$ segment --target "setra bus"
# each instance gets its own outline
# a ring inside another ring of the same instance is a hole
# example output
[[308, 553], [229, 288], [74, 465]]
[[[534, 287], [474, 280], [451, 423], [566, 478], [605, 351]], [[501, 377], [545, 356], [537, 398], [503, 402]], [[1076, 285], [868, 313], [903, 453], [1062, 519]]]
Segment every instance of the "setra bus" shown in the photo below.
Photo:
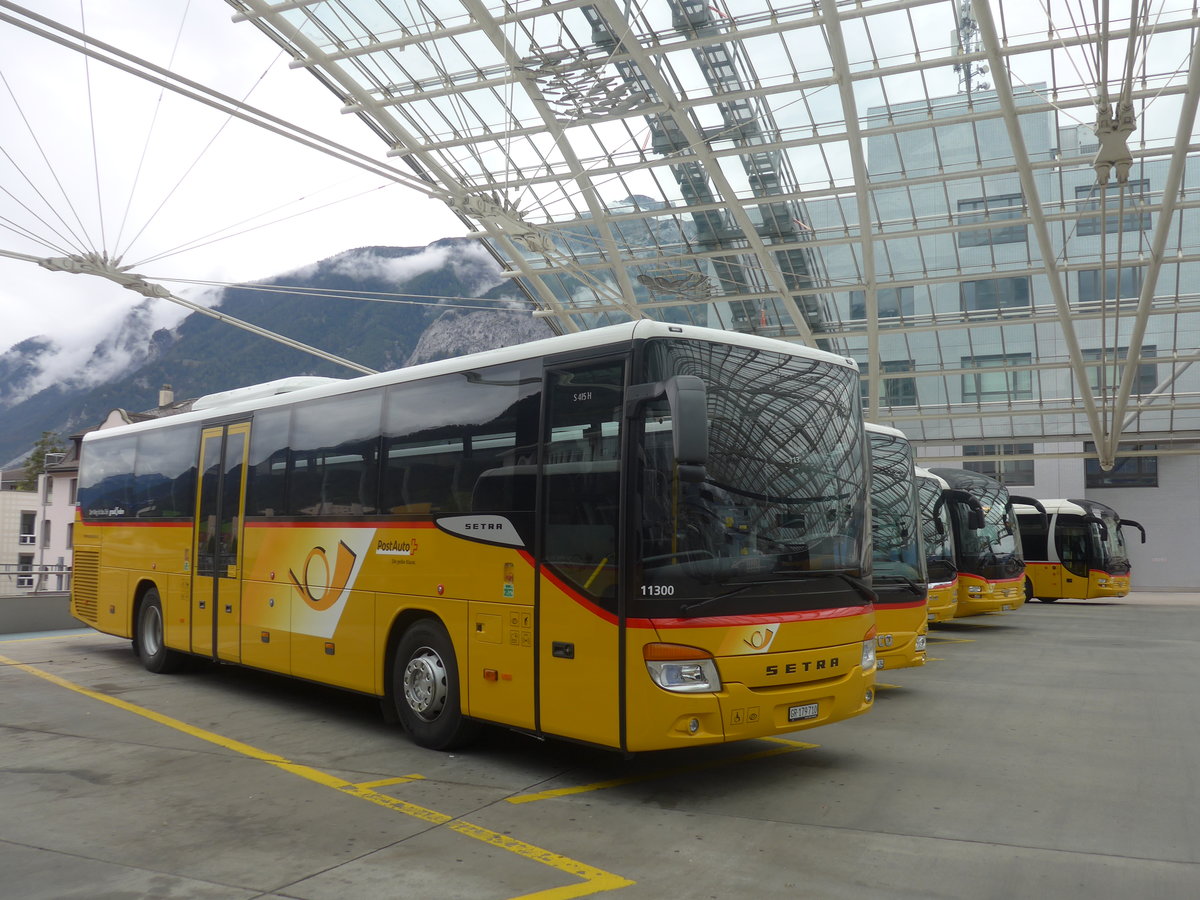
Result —
[[90, 433], [82, 446], [72, 612], [101, 632], [130, 638], [148, 670], [165, 673], [196, 658], [253, 667], [376, 696], [419, 745], [444, 749], [465, 743], [483, 722], [633, 752], [773, 735], [846, 719], [873, 706], [876, 644], [870, 577], [868, 462], [853, 360], [771, 339], [645, 320], [283, 393], [273, 384], [201, 399], [185, 414]]
[[948, 489], [945, 502], [949, 509], [958, 570], [958, 595], [955, 618], [1015, 610], [1025, 602], [1024, 583], [1025, 565], [1013, 505], [1016, 501], [1039, 508], [1038, 500], [1011, 496], [1003, 483], [982, 474], [962, 469], [935, 467], [928, 470], [945, 481]]
[[[928, 602], [927, 617], [929, 624], [953, 619], [957, 609], [958, 575], [953, 536], [953, 526], [947, 501], [950, 490], [945, 481], [925, 468], [917, 466], [914, 470], [921, 513], [922, 536], [926, 555], [927, 588]], [[961, 500], [969, 506], [974, 502], [970, 495], [962, 494]]]
[[1015, 509], [1026, 559], [1025, 591], [1027, 601], [1036, 598], [1047, 603], [1060, 599], [1088, 599], [1127, 596], [1131, 583], [1131, 566], [1122, 528], [1128, 526], [1139, 530], [1142, 544], [1146, 541], [1146, 530], [1138, 522], [1120, 517], [1114, 509], [1100, 502], [1083, 499], [1053, 499], [1041, 501], [1045, 516], [1031, 506], [1018, 504]]
[[876, 595], [877, 663], [879, 670], [920, 666], [924, 664], [928, 629], [928, 609], [926, 564], [922, 536], [921, 515], [914, 474], [913, 450], [902, 430], [867, 422], [866, 427], [871, 454], [872, 563], [872, 586]]

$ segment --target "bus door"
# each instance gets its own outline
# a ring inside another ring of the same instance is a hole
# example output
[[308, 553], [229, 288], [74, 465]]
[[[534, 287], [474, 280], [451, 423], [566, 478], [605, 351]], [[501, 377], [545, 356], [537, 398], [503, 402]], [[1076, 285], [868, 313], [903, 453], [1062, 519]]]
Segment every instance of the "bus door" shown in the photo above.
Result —
[[579, 740], [615, 746], [620, 735], [620, 644], [622, 637], [617, 614], [619, 577], [618, 558], [621, 514], [620, 463], [625, 364], [622, 358], [549, 368], [546, 374], [546, 417], [541, 464], [539, 594], [537, 615], [538, 721], [540, 730]]
[[250, 423], [243, 422], [205, 428], [201, 436], [200, 463], [193, 555], [196, 562], [192, 594], [191, 639], [193, 652], [231, 661], [240, 661], [240, 611], [242, 535], [246, 455]]

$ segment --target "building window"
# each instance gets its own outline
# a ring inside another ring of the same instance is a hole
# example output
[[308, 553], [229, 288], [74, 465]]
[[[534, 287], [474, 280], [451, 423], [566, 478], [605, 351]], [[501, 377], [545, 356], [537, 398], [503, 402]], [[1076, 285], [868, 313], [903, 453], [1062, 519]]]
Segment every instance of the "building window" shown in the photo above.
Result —
[[69, 482], [69, 505], [73, 506], [77, 504], [77, 496], [78, 478], [72, 478]]
[[[1085, 458], [1085, 487], [1089, 489], [1094, 488], [1120, 487], [1158, 487], [1158, 479], [1157, 456], [1152, 455], [1118, 457], [1112, 470], [1105, 472], [1100, 468], [1098, 460], [1094, 458]], [[1136, 444], [1130, 449], [1135, 452], [1140, 452], [1158, 449], [1156, 444]], [[1096, 450], [1094, 442], [1085, 442], [1084, 449], [1086, 454], [1094, 454]]]
[[[915, 379], [910, 377], [881, 379], [879, 390], [879, 405], [884, 407], [917, 406], [917, 395]], [[914, 360], [883, 360], [881, 371], [885, 374], [910, 372], [914, 371]], [[869, 364], [860, 360], [860, 390], [863, 407], [868, 408], [870, 403], [869, 382]]]
[[66, 549], [73, 549], [73, 533], [74, 523], [67, 523], [66, 538]]
[[963, 373], [962, 378], [962, 402], [979, 402], [1033, 399], [1032, 370], [1014, 371], [1012, 367], [1027, 366], [1032, 363], [1031, 354], [1018, 353], [963, 357], [961, 361], [963, 369], [978, 369], [982, 371]]
[[1078, 298], [1080, 302], [1098, 302], [1104, 300], [1127, 299], [1135, 299], [1139, 297], [1142, 283], [1142, 267], [1127, 267], [1119, 270], [1120, 279], [1118, 288], [1118, 271], [1114, 269], [1104, 270], [1104, 290], [1102, 295], [1100, 288], [1100, 269], [1082, 270], [1078, 272]]
[[[878, 318], [912, 316], [914, 311], [914, 290], [912, 287], [877, 288]], [[866, 319], [866, 296], [864, 291], [855, 290], [850, 292], [850, 319]]]
[[22, 511], [20, 514], [20, 521], [18, 542], [22, 545], [32, 545], [36, 544], [36, 513], [29, 511]]
[[[958, 201], [959, 224], [969, 224], [1007, 219], [1017, 219], [1023, 216], [1023, 199], [1021, 193]], [[1027, 242], [1027, 226], [1022, 224], [986, 229], [975, 229], [959, 232], [957, 238], [959, 247], [983, 246], [1006, 243]]]
[[[986, 475], [1010, 485], [1034, 485], [1034, 460], [1030, 458], [1017, 460], [997, 460], [993, 459], [973, 461], [968, 459], [963, 464], [964, 469]], [[1035, 448], [1032, 443], [1010, 444], [967, 445], [963, 447], [964, 457], [1024, 455], [1032, 457]]]
[[51, 545], [52, 522], [47, 519], [42, 522], [42, 539], [41, 544], [42, 548], [49, 548]]
[[[1120, 387], [1124, 369], [1124, 362], [1128, 356], [1128, 347], [1119, 347], [1115, 350], [1083, 349], [1081, 355], [1087, 366], [1089, 385], [1094, 394], [1101, 394], [1102, 380], [1108, 394], [1114, 394]], [[1151, 345], [1142, 347], [1141, 353], [1142, 361], [1138, 364], [1137, 375], [1133, 382], [1131, 393], [1135, 395], [1152, 393], [1157, 385], [1157, 365], [1144, 359], [1156, 357], [1156, 346]]]
[[[1103, 188], [1105, 193], [1103, 198], [1105, 210], [1103, 232], [1112, 234], [1122, 231], [1147, 231], [1151, 229], [1151, 214], [1143, 209], [1142, 196], [1149, 191], [1149, 180], [1129, 180], [1126, 185], [1111, 183]], [[1082, 213], [1101, 210], [1101, 188], [1098, 184], [1076, 187], [1077, 208]], [[1101, 217], [1081, 215], [1077, 223], [1076, 233], [1081, 236], [1101, 234]], [[1121, 209], [1123, 188], [1127, 188], [1123, 198], [1124, 208], [1122, 216]]]
[[52, 501], [53, 494], [54, 478], [48, 475], [44, 476], [44, 504], [49, 505]]
[[15, 585], [19, 588], [31, 588], [34, 586], [33, 565], [33, 554], [18, 554], [18, 573]]
[[961, 309], [966, 312], [984, 311], [1026, 307], [1030, 306], [1030, 279], [1026, 276], [960, 282], [960, 299]]

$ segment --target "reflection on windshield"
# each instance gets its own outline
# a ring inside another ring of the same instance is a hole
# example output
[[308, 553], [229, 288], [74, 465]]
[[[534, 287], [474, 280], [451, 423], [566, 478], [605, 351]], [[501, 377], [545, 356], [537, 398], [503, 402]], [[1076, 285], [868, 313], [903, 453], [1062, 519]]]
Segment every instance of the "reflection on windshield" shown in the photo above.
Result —
[[845, 574], [857, 578], [870, 572], [865, 555], [866, 492], [864, 447], [855, 371], [831, 362], [720, 344], [657, 341], [649, 347], [647, 381], [659, 381], [673, 374], [699, 375], [708, 386], [709, 454], [702, 483], [679, 481], [674, 470], [670, 412], [664, 400], [646, 406], [636, 475], [642, 505], [640, 531], [641, 597], [693, 601], [724, 596], [739, 586]]
[[964, 554], [972, 555], [1010, 555], [1019, 553], [1018, 538], [1011, 514], [1007, 511], [1008, 501], [1007, 492], [1002, 489], [998, 491], [985, 491], [977, 494], [984, 511], [984, 528], [976, 530], [966, 529], [962, 532]]
[[922, 514], [922, 535], [925, 547], [929, 577], [935, 582], [952, 580], [956, 570], [952, 526], [948, 505], [940, 502], [943, 490], [940, 483], [928, 478], [918, 478], [918, 489]]
[[907, 440], [891, 434], [872, 431], [868, 434], [871, 446], [871, 478], [873, 583], [878, 586], [899, 583], [922, 589], [926, 579], [924, 555], [922, 551], [917, 498], [915, 490], [911, 447]]

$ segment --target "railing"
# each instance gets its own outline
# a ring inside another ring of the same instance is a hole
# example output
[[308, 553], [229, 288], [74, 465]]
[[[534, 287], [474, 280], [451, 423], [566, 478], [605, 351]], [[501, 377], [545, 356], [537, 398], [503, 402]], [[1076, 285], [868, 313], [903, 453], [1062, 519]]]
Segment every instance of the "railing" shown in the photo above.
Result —
[[0, 563], [0, 594], [10, 593], [64, 592], [70, 590], [72, 569], [69, 564], [32, 565], [25, 563]]
[[36, 535], [32, 534], [19, 534], [19, 544], [24, 545], [32, 545], [36, 543]]

